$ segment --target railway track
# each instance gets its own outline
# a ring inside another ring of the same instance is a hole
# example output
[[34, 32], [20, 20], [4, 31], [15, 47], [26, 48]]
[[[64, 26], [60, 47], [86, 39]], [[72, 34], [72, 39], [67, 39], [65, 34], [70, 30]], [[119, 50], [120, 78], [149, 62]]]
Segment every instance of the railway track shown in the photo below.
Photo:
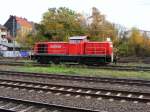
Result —
[[102, 83], [118, 84], [129, 85], [144, 86], [148, 86], [149, 88], [150, 84], [150, 80], [134, 79], [117, 78], [99, 77], [95, 77], [81, 76], [70, 76], [62, 75], [54, 74], [50, 74], [34, 73], [23, 72], [7, 71], [0, 71], [0, 75], [6, 75], [15, 76], [13, 75], [17, 76], [30, 77], [40, 78], [44, 78], [44, 79], [46, 78], [60, 80], [65, 80], [80, 81], [80, 82], [83, 81], [87, 82]]
[[[97, 83], [98, 82], [111, 83], [124, 84], [122, 83], [118, 83], [122, 80], [127, 83], [128, 82], [132, 83], [130, 82], [133, 80], [125, 79], [120, 79], [106, 78], [89, 77], [71, 76], [60, 75], [50, 74], [27, 73], [21, 72], [4, 71], [0, 71], [0, 75], [10, 75], [9, 80], [2, 76], [0, 79], [0, 89], [4, 91], [3, 95], [4, 93], [5, 95], [5, 91], [13, 91], [18, 93], [22, 93], [31, 94], [37, 96], [51, 96], [51, 98], [55, 98], [60, 97], [65, 99], [60, 103], [65, 105], [60, 105], [66, 107], [67, 105], [69, 109], [63, 109], [61, 106], [61, 109], [57, 107], [57, 108], [54, 107], [54, 112], [55, 112], [55, 110], [59, 110], [62, 112], [74, 112], [73, 109], [71, 108], [83, 109], [81, 110], [76, 110], [75, 112], [101, 112], [100, 109], [98, 111], [96, 107], [95, 110], [91, 107], [85, 109], [85, 106], [79, 106], [79, 107], [75, 104], [71, 105], [64, 103], [66, 99], [69, 99], [77, 100], [81, 99], [85, 101], [85, 102], [90, 101], [103, 102], [107, 102], [111, 104], [118, 103], [121, 105], [132, 104], [136, 106], [137, 105], [144, 105], [148, 107], [149, 107], [150, 103], [150, 94], [149, 92], [130, 90], [123, 90], [112, 88], [104, 88], [96, 87], [94, 88], [86, 86], [78, 87], [80, 86], [62, 84], [57, 83], [57, 84], [46, 82], [48, 83], [42, 82], [33, 82], [32, 80], [28, 80], [24, 81], [24, 80], [15, 79], [16, 75], [19, 79], [19, 77], [25, 78], [26, 77], [38, 78], [42, 79], [43, 77], [43, 80], [47, 78], [58, 80], [64, 80], [79, 81], [79, 82], [83, 81], [90, 82], [88, 83], [93, 82]], [[132, 82], [141, 83], [146, 83], [147, 87], [149, 82], [148, 80], [135, 80]], [[40, 106], [29, 105], [32, 106], [36, 109], [42, 109], [43, 106], [38, 105]], [[35, 96], [30, 102], [37, 101]], [[136, 84], [140, 87], [144, 86], [142, 85], [144, 84]], [[13, 76], [14, 75], [15, 76], [13, 80], [11, 79], [11, 75]], [[49, 110], [48, 107], [43, 107], [46, 109]], [[58, 106], [56, 101], [55, 107], [56, 105]], [[9, 110], [9, 107], [5, 109]], [[112, 81], [106, 82], [109, 80], [108, 79]], [[52, 109], [53, 107], [50, 107], [51, 110]], [[39, 97], [42, 98], [46, 98], [44, 97]], [[41, 102], [36, 102], [39, 103], [43, 103]], [[14, 96], [15, 98], [18, 96]], [[48, 98], [50, 97], [45, 97]], [[72, 102], [71, 100], [69, 101]], [[69, 110], [72, 109], [71, 111]], [[106, 109], [101, 109], [104, 110]], [[10, 112], [12, 111], [7, 111]]]
[[135, 63], [140, 62], [141, 63], [150, 64], [150, 57], [122, 57], [117, 61], [120, 63]]
[[142, 66], [125, 66], [113, 65], [109, 65], [107, 66], [102, 66], [98, 67], [94, 66], [88, 66], [88, 68], [96, 69], [100, 69], [113, 70], [126, 71], [150, 71], [150, 67]]
[[119, 90], [105, 89], [99, 89], [87, 87], [68, 86], [64, 85], [52, 84], [36, 83], [34, 82], [18, 81], [8, 80], [0, 79], [0, 88], [12, 88], [22, 90], [27, 90], [31, 92], [32, 91], [41, 93], [46, 94], [52, 94], [52, 93], [56, 95], [64, 95], [70, 97], [68, 96], [73, 96], [78, 98], [79, 97], [84, 97], [87, 99], [95, 98], [98, 100], [107, 100], [112, 101], [116, 100], [122, 102], [130, 101], [134, 103], [145, 103], [149, 105], [150, 105], [150, 93], [143, 92], [139, 92], [123, 91]]
[[46, 67], [51, 65], [47, 64], [41, 64], [43, 65], [39, 64], [38, 64], [34, 62], [19, 62], [15, 61], [17, 62], [13, 61], [7, 61], [9, 62], [5, 61], [0, 61], [0, 65], [4, 65], [15, 66], [41, 66]]
[[58, 111], [65, 112], [100, 112], [97, 110], [93, 110], [81, 108], [75, 107], [70, 107], [62, 105], [52, 104], [45, 103], [33, 101], [27, 100], [18, 99], [14, 98], [6, 97], [1, 97], [0, 95], [0, 111], [3, 112], [54, 112]]
[[[92, 65], [94, 66], [82, 66], [78, 64], [65, 64], [65, 66], [70, 67], [84, 68], [97, 69], [101, 69], [112, 70], [127, 71], [150, 71], [150, 66], [124, 66], [114, 65], [100, 66]], [[49, 64], [40, 64], [33, 62], [23, 62], [19, 61], [21, 62], [17, 61], [16, 62], [14, 61], [0, 61], [0, 65], [4, 65], [15, 66], [35, 66], [39, 67], [43, 66], [41, 67], [47, 67], [51, 65]]]

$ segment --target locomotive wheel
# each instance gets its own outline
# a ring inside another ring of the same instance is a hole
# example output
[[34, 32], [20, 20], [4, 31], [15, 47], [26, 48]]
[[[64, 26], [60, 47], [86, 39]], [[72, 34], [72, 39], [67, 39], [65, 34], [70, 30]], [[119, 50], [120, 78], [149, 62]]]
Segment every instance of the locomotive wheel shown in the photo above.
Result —
[[60, 60], [56, 58], [56, 59], [53, 60], [53, 63], [56, 64], [60, 64]]
[[48, 60], [42, 59], [38, 59], [38, 63], [43, 64], [48, 64], [50, 62]]

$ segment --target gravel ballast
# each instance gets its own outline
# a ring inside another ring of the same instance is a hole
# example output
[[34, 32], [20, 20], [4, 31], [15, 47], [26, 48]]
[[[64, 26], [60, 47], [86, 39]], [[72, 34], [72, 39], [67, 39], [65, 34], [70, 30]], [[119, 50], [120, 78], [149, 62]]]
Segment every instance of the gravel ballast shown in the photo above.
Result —
[[69, 85], [72, 85], [82, 87], [86, 87], [99, 88], [112, 89], [123, 90], [130, 91], [145, 92], [149, 92], [150, 94], [150, 87], [146, 86], [142, 86], [130, 85], [117, 84], [103, 83], [99, 83], [89, 82], [81, 81], [65, 80], [54, 79], [48, 78], [31, 77], [25, 76], [8, 75], [7, 75], [0, 75], [1, 80], [2, 79], [17, 80], [27, 81], [36, 82], [51, 84]]
[[[53, 104], [57, 104], [69, 106], [74, 106], [78, 107], [91, 109], [100, 110], [100, 112], [150, 112], [150, 105], [148, 105], [144, 103], [123, 102], [117, 101], [102, 100], [92, 99], [87, 99], [83, 97], [76, 98], [73, 96], [67, 96], [69, 97], [62, 95], [55, 95], [51, 93], [52, 94], [46, 94], [42, 92], [36, 92], [34, 91], [30, 92], [26, 90], [19, 90], [17, 89], [15, 90], [11, 88], [4, 88], [0, 87], [0, 96], [10, 97], [22, 99], [37, 101]], [[129, 91], [150, 92], [150, 87], [146, 86], [125, 85], [116, 84], [102, 83], [86, 82], [67, 80], [59, 80], [47, 78], [30, 77], [26, 76], [6, 75], [0, 75], [1, 80], [2, 79], [17, 80], [27, 81], [44, 83], [48, 83], [53, 84], [51, 83], [62, 85], [73, 85], [81, 87], [103, 88], [108, 89], [124, 90]]]
[[76, 98], [72, 96], [68, 96], [52, 94], [53, 93], [46, 94], [42, 92], [36, 92], [34, 91], [30, 92], [26, 90], [21, 90], [15, 89], [15, 90], [11, 88], [8, 89], [4, 88], [0, 88], [0, 96], [7, 97], [11, 97], [21, 99], [36, 101], [53, 104], [57, 104], [61, 105], [72, 106], [84, 108], [97, 110], [107, 112], [150, 112], [150, 105], [149, 105], [142, 103], [125, 102], [115, 101], [104, 100], [90, 99], [86, 99], [83, 97]]

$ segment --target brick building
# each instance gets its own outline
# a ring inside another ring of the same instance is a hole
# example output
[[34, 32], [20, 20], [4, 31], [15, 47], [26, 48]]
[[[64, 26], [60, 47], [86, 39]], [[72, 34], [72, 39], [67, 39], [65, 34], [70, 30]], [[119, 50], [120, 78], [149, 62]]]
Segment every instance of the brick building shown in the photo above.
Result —
[[9, 31], [11, 36], [14, 37], [15, 37], [19, 34], [22, 35], [30, 33], [33, 31], [34, 26], [33, 22], [30, 22], [25, 18], [14, 16], [11, 15], [4, 25], [8, 30]]

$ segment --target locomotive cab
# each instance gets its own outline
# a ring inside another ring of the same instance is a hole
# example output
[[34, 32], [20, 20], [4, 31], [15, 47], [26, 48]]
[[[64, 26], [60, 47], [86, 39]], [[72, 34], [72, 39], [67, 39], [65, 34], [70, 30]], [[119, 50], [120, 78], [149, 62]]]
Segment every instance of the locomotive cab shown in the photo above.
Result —
[[84, 47], [85, 45], [84, 44], [89, 41], [86, 39], [89, 37], [85, 36], [72, 36], [74, 37], [70, 37], [69, 40], [69, 54], [67, 55], [72, 56], [70, 55], [77, 56], [84, 55]]
[[72, 44], [77, 44], [85, 42], [88, 42], [88, 36], [74, 36], [69, 38], [69, 43]]

